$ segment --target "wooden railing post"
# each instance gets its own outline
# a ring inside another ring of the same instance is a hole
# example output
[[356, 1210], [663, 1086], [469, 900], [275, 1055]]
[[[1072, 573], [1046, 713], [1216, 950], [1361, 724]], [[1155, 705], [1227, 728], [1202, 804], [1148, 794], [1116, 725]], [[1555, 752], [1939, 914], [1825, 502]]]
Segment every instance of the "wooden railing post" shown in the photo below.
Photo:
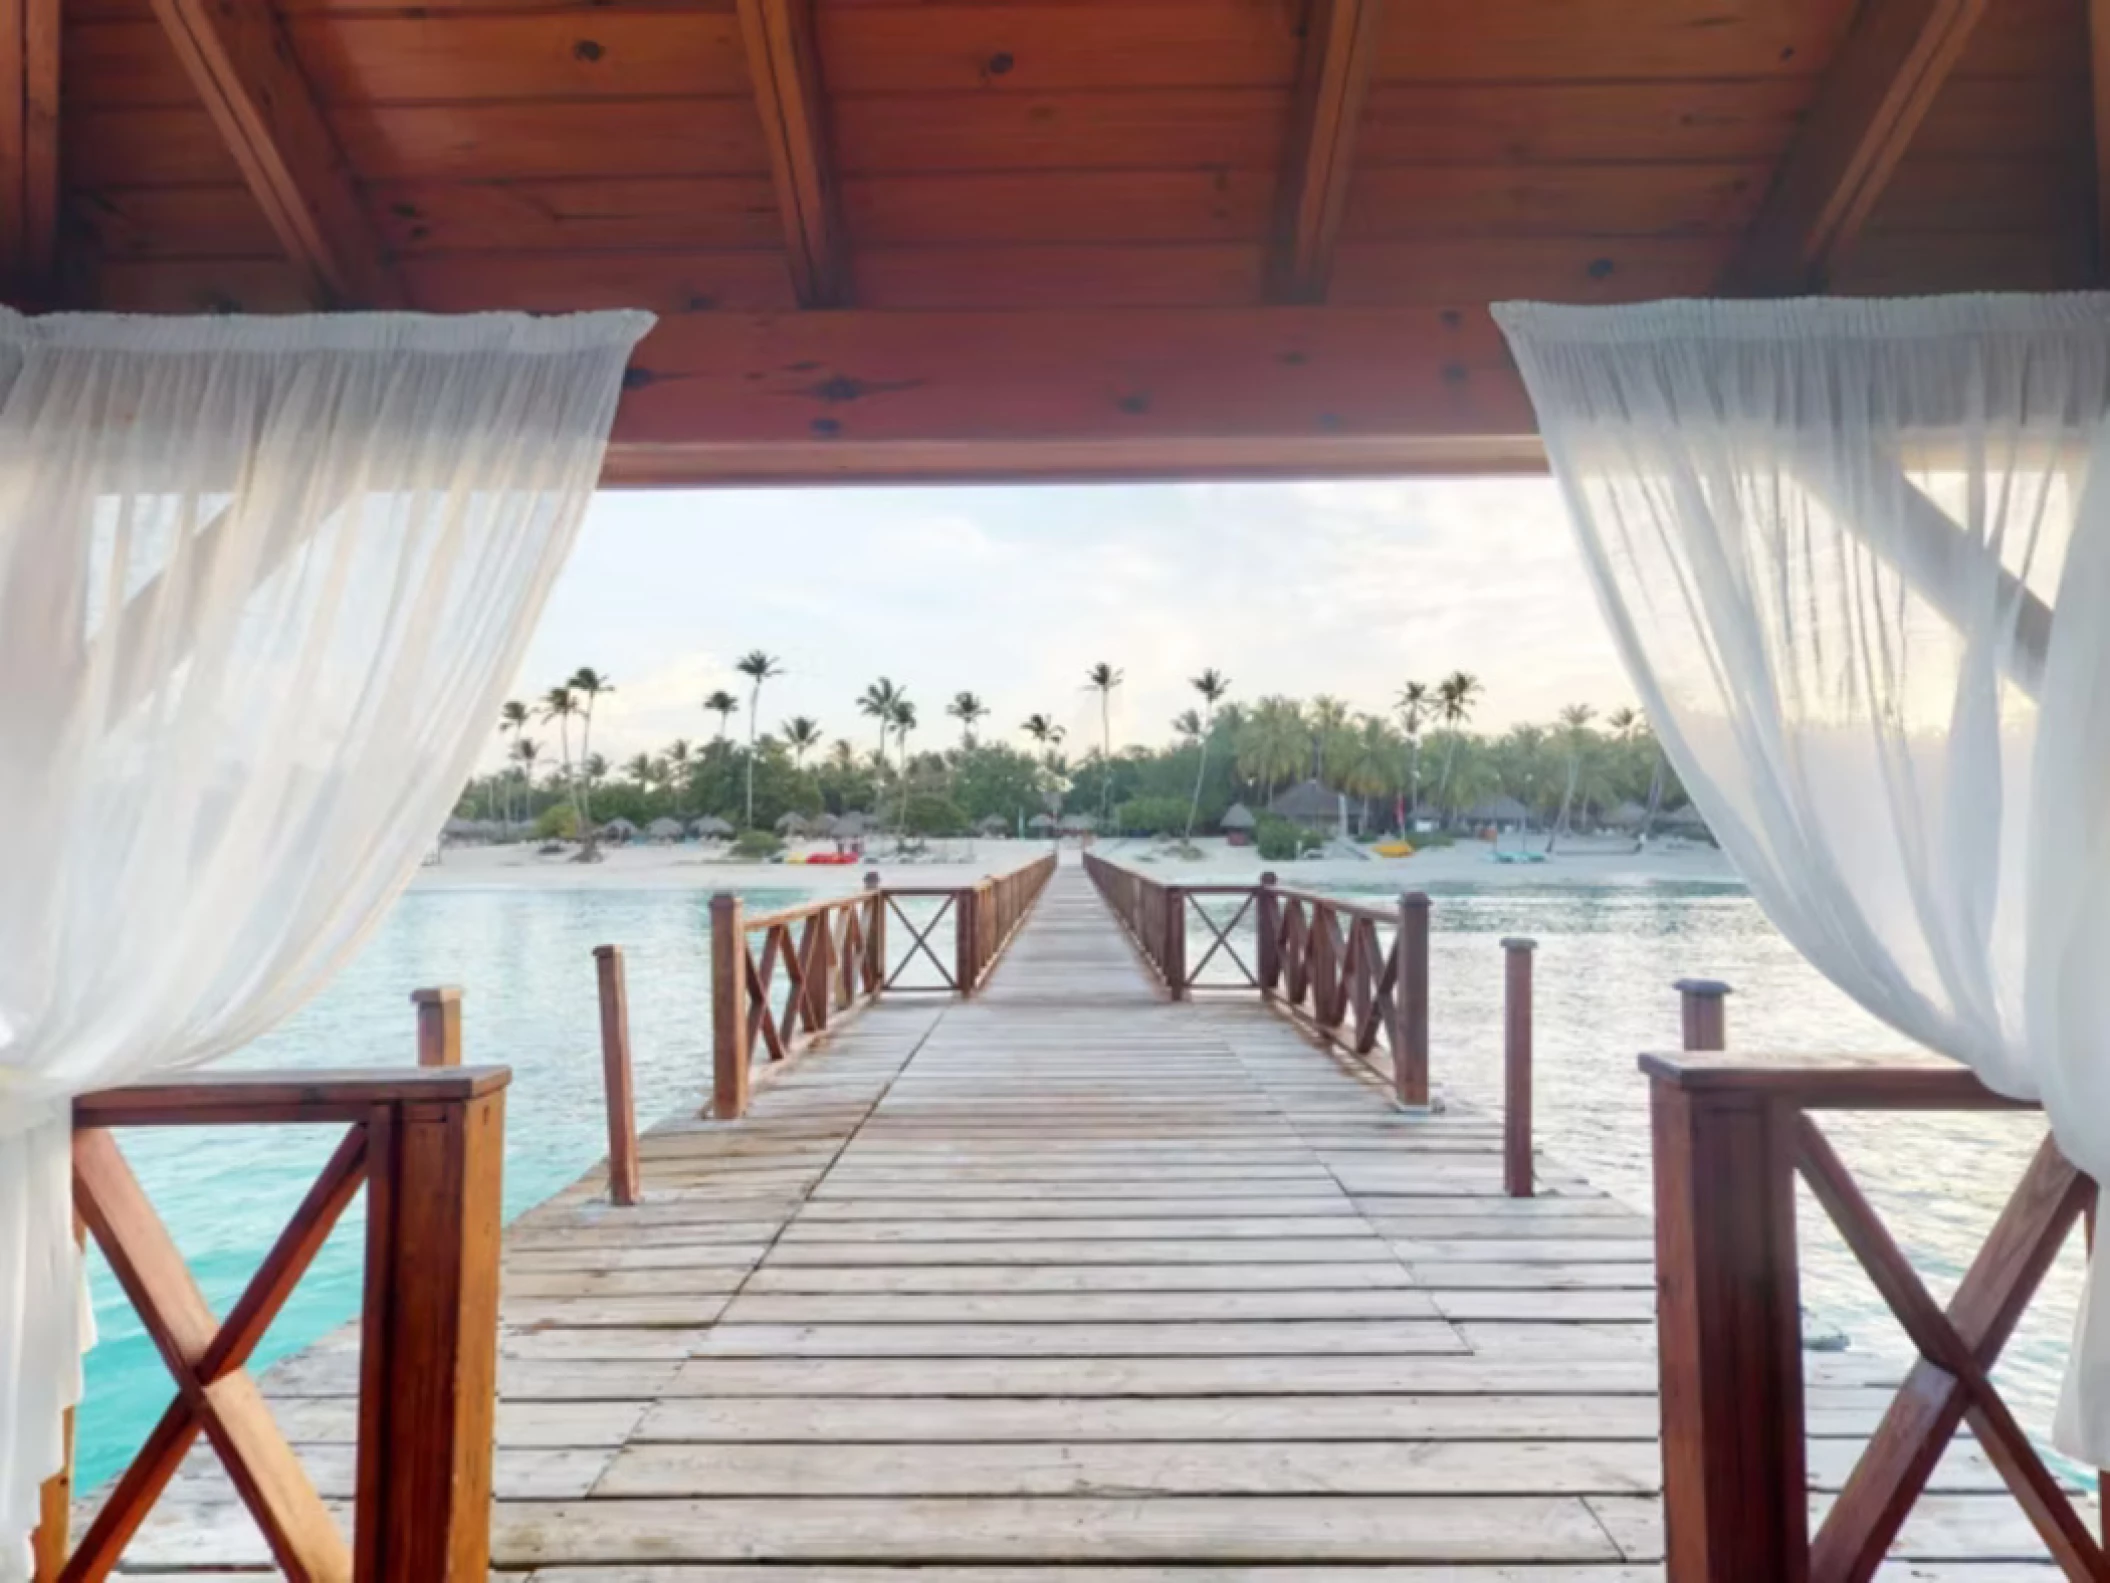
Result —
[[1392, 1051], [1397, 1102], [1404, 1107], [1424, 1109], [1429, 1106], [1429, 995], [1430, 899], [1419, 891], [1404, 893], [1399, 900], [1397, 949], [1400, 957], [1394, 996], [1399, 1019]]
[[1726, 998], [1732, 991], [1729, 985], [1718, 980], [1682, 979], [1673, 985], [1680, 992], [1683, 1047], [1687, 1052], [1716, 1052], [1726, 1050]]
[[362, 1323], [354, 1566], [359, 1579], [426, 1579], [438, 1583], [482, 1583], [488, 1574], [497, 1355], [504, 1093], [500, 1088], [468, 1099], [378, 1107], [368, 1129], [367, 1266]]
[[980, 892], [977, 886], [962, 886], [954, 892], [956, 931], [954, 974], [956, 991], [963, 998], [970, 997], [974, 991], [978, 975], [978, 924]]
[[1180, 886], [1168, 886], [1163, 889], [1164, 907], [1162, 961], [1163, 974], [1171, 1000], [1179, 1000], [1188, 996], [1186, 957], [1186, 891]]
[[864, 877], [864, 887], [867, 893], [867, 925], [865, 931], [865, 985], [867, 993], [878, 995], [883, 991], [887, 976], [886, 921], [887, 906], [882, 887], [882, 875], [877, 871], [868, 871]]
[[1531, 1197], [1535, 1193], [1533, 1151], [1533, 1025], [1532, 986], [1534, 939], [1512, 936], [1501, 941], [1505, 956], [1505, 1039], [1504, 1168], [1505, 1192], [1512, 1197]]
[[718, 1120], [734, 1120], [746, 1114], [750, 1081], [749, 1020], [747, 997], [747, 952], [742, 901], [736, 894], [721, 892], [713, 895], [710, 902], [712, 973], [713, 1054], [713, 1095], [711, 1115]]
[[1281, 916], [1279, 897], [1274, 893], [1279, 880], [1275, 871], [1264, 871], [1260, 877], [1260, 887], [1256, 897], [1256, 927], [1257, 933], [1256, 974], [1263, 997], [1270, 996], [1276, 992], [1281, 980], [1281, 959], [1279, 933]]
[[625, 1208], [637, 1204], [639, 1193], [639, 1171], [625, 971], [622, 950], [613, 944], [595, 947], [595, 951], [609, 1148], [609, 1189], [612, 1203]]
[[423, 1067], [454, 1067], [462, 1065], [461, 1008], [461, 989], [452, 985], [413, 990], [410, 998], [416, 1008], [418, 1064]]
[[1805, 1583], [1808, 1573], [1808, 1525], [1791, 1112], [1747, 1091], [1722, 1093], [1656, 1076], [1652, 1088], [1659, 1353], [1667, 1576], [1679, 1583]]

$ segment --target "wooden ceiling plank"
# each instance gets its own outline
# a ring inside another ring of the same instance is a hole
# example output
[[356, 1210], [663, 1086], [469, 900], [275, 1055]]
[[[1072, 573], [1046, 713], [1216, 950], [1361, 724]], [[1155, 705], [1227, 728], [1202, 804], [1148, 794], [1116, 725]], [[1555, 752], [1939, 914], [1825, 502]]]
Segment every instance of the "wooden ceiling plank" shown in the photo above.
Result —
[[739, 0], [738, 12], [756, 104], [768, 149], [795, 287], [802, 307], [846, 306], [850, 279], [814, 31], [813, 0]]
[[360, 202], [349, 167], [303, 76], [268, 0], [153, 0], [154, 10], [264, 215], [294, 263], [311, 278], [318, 305], [389, 308], [404, 302], [401, 286]]
[[1720, 283], [1724, 294], [1790, 294], [1823, 289], [1830, 271], [1853, 243], [1991, 0], [1869, 0], [1822, 82], [1816, 101], [1779, 171], [1741, 252]]
[[58, 149], [60, 21], [58, 0], [0, 0], [0, 290], [19, 301], [37, 306], [47, 299], [55, 277], [59, 183]]
[[2096, 198], [2096, 274], [2098, 281], [2110, 281], [2110, 0], [2088, 0], [2091, 111], [2092, 115]]
[[1383, 0], [1310, 0], [1294, 113], [1277, 194], [1277, 207], [1268, 268], [1268, 296], [1278, 303], [1313, 303], [1325, 301], [1335, 244], [1345, 209], [1353, 148], [1377, 51]]

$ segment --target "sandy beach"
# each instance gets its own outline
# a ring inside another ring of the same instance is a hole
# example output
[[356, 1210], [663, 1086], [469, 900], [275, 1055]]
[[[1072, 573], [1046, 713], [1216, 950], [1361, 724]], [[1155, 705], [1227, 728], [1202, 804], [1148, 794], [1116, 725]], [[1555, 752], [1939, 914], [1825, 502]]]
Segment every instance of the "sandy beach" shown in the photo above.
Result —
[[[449, 847], [415, 878], [416, 889], [551, 889], [800, 890], [825, 895], [860, 887], [864, 873], [876, 870], [891, 885], [960, 885], [1019, 866], [1046, 851], [1046, 842], [980, 838], [944, 843], [940, 861], [901, 861], [885, 850], [852, 866], [736, 862], [696, 843], [607, 848], [600, 864], [542, 855], [530, 844]], [[1155, 877], [1196, 883], [1249, 881], [1271, 866], [1287, 885], [1413, 888], [1438, 883], [1547, 886], [1736, 880], [1727, 860], [1711, 846], [1663, 842], [1637, 854], [1628, 839], [1574, 839], [1541, 864], [1499, 864], [1492, 860], [1487, 842], [1470, 841], [1400, 859], [1309, 859], [1293, 863], [1264, 863], [1254, 849], [1211, 838], [1196, 841], [1201, 857], [1181, 858], [1156, 841], [1116, 839], [1099, 842], [1093, 849], [1103, 857], [1133, 863]], [[832, 852], [826, 843], [792, 851]]]

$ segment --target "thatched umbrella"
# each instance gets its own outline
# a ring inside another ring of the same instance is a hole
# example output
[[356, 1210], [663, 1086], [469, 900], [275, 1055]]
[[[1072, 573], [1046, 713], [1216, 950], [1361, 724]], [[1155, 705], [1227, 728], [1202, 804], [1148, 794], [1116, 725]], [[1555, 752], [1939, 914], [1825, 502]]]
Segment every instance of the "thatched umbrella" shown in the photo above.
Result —
[[824, 811], [807, 817], [806, 828], [811, 837], [824, 839], [838, 835], [838, 823], [836, 817]]
[[992, 837], [1003, 837], [1009, 830], [1009, 823], [1000, 816], [992, 814], [979, 821], [976, 828], [981, 835]]
[[607, 822], [600, 827], [599, 834], [603, 839], [616, 842], [627, 843], [639, 834], [639, 826], [626, 818], [618, 817]]
[[729, 836], [734, 833], [734, 828], [729, 822], [718, 816], [705, 816], [693, 822], [690, 828], [698, 837], [706, 839], [717, 839]]
[[681, 840], [686, 833], [685, 828], [681, 822], [671, 817], [662, 816], [652, 820], [646, 828], [646, 833], [651, 840], [662, 842], [673, 842]]
[[1224, 813], [1219, 821], [1219, 828], [1225, 832], [1238, 831], [1251, 831], [1256, 827], [1257, 821], [1256, 816], [1241, 802], [1234, 802]]
[[1648, 812], [1644, 806], [1632, 800], [1625, 800], [1605, 816], [1604, 823], [1615, 828], [1626, 829], [1636, 829], [1648, 821]]
[[1044, 832], [1056, 829], [1057, 821], [1053, 815], [1044, 812], [1034, 815], [1028, 822], [1028, 828]]
[[1097, 820], [1092, 814], [1083, 812], [1065, 813], [1061, 818], [1059, 828], [1065, 833], [1093, 833], [1096, 829]]
[[788, 811], [776, 821], [775, 828], [781, 834], [789, 838], [798, 839], [804, 838], [808, 832], [807, 821], [803, 815], [795, 811]]
[[870, 816], [860, 811], [851, 810], [836, 816], [831, 834], [840, 842], [860, 838], [866, 834], [872, 823]]

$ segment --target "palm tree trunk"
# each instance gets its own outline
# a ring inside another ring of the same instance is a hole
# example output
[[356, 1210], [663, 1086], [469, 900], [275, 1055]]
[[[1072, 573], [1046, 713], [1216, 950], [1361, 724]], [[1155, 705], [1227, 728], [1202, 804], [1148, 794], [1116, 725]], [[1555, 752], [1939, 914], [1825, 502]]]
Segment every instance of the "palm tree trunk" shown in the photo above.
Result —
[[1643, 849], [1652, 831], [1652, 827], [1660, 806], [1663, 781], [1664, 760], [1660, 747], [1652, 771], [1649, 798], [1642, 827], [1637, 838], [1636, 852]]
[[752, 829], [754, 820], [754, 768], [758, 718], [760, 685], [758, 681], [751, 690], [750, 709], [750, 737], [745, 778], [745, 825]]
[[1210, 722], [1205, 718], [1200, 739], [1200, 759], [1184, 839], [1191, 843], [1194, 826], [1198, 818], [1198, 806], [1205, 779], [1208, 755], [1209, 731]]

